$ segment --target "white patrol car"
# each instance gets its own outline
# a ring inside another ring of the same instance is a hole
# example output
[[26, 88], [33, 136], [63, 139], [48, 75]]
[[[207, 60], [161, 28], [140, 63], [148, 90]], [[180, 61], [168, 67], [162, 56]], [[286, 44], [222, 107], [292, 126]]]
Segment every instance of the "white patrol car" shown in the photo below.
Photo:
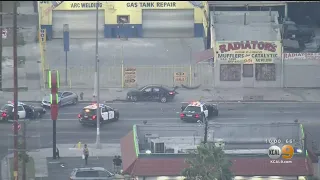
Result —
[[[9, 101], [8, 103], [3, 106], [2, 107], [0, 111], [1, 111], [1, 120], [13, 120], [14, 105], [13, 102]], [[22, 119], [26, 118], [26, 112], [23, 106], [24, 105], [26, 104], [19, 102], [18, 103], [18, 119]]]
[[197, 101], [196, 102], [186, 103], [182, 103], [180, 117], [181, 120], [186, 121], [196, 122], [199, 120], [203, 121], [213, 116], [218, 116], [218, 109], [216, 104], [210, 104]]
[[[41, 118], [46, 112], [46, 110], [44, 108], [40, 107], [36, 107], [32, 105], [28, 105], [24, 103], [20, 102], [18, 102], [18, 119], [32, 119]], [[8, 103], [3, 106], [2, 107], [0, 111], [0, 120], [3, 121], [9, 121], [14, 119], [13, 115], [14, 109], [14, 104], [12, 101], [8, 101]]]
[[[96, 125], [97, 123], [97, 115], [96, 117], [98, 105], [95, 103], [94, 103], [83, 108], [79, 115], [78, 116], [79, 122], [83, 125]], [[100, 120], [100, 124], [107, 123], [105, 122], [115, 121], [119, 119], [119, 111], [111, 107], [104, 104], [100, 104], [100, 114], [101, 112]]]

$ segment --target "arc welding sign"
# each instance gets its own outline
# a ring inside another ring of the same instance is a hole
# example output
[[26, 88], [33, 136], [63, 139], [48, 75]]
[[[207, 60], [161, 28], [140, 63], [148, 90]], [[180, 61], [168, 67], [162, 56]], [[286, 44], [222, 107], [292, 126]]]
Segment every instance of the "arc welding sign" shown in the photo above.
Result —
[[45, 29], [41, 29], [40, 32], [40, 41], [43, 43], [47, 42], [46, 41], [46, 30]]

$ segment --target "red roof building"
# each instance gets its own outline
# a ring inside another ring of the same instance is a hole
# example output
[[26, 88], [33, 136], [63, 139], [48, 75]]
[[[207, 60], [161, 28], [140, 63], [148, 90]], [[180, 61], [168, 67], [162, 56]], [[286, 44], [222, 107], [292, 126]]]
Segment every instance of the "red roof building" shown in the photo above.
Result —
[[[138, 127], [134, 126], [134, 130], [121, 139], [121, 150], [123, 162], [123, 170], [125, 174], [128, 174], [134, 177], [146, 177], [169, 176], [181, 176], [181, 171], [189, 165], [185, 163], [185, 158], [189, 155], [185, 153], [154, 153], [148, 154], [141, 150], [141, 144], [138, 142], [143, 140], [139, 139], [139, 135], [137, 132]], [[303, 155], [298, 155], [291, 159], [291, 163], [281, 164], [271, 163], [271, 161], [267, 154], [263, 156], [259, 155], [251, 156], [246, 156], [230, 155], [230, 159], [232, 162], [232, 170], [235, 176], [313, 176], [313, 169], [311, 160]], [[150, 128], [151, 132], [155, 129]]]

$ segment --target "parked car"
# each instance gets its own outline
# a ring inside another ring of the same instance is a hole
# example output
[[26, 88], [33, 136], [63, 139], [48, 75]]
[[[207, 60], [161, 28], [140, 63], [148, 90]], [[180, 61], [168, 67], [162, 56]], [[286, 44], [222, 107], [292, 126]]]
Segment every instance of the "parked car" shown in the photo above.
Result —
[[114, 174], [102, 167], [89, 167], [87, 168], [74, 168], [73, 171], [72, 171], [69, 179], [72, 180], [109, 180], [120, 179], [121, 177], [120, 175], [116, 175]]
[[[69, 91], [64, 91], [62, 92], [58, 92], [58, 104], [60, 107], [63, 106], [67, 105], [76, 104], [78, 103], [78, 95], [76, 93]], [[50, 100], [50, 96], [48, 95], [49, 96], [45, 96], [42, 101], [41, 104], [43, 107], [49, 108], [51, 107]]]
[[178, 94], [178, 92], [174, 91], [177, 89], [175, 88], [171, 88], [161, 85], [148, 85], [141, 87], [142, 88], [132, 90], [127, 93], [127, 100], [135, 102], [138, 101], [159, 101], [163, 103], [165, 103], [173, 100], [176, 94]]

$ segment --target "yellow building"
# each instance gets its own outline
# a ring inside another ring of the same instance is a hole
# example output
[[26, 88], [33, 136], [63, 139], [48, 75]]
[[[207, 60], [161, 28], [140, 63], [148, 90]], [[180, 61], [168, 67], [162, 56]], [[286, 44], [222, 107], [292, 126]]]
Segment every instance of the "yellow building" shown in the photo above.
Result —
[[[154, 37], [170, 37], [181, 38], [204, 37], [205, 33], [203, 25], [203, 5], [200, 3], [190, 3], [194, 1], [100, 1], [99, 5], [98, 18], [99, 37], [104, 38], [109, 38], [126, 37], [131, 38]], [[96, 2], [92, 1], [39, 1], [40, 23], [42, 28], [47, 30], [47, 35], [49, 40], [53, 38], [63, 38], [63, 24], [69, 24], [70, 38], [95, 38], [96, 28]]]

